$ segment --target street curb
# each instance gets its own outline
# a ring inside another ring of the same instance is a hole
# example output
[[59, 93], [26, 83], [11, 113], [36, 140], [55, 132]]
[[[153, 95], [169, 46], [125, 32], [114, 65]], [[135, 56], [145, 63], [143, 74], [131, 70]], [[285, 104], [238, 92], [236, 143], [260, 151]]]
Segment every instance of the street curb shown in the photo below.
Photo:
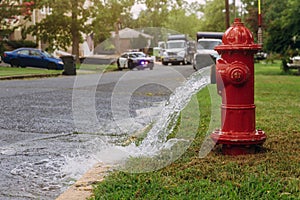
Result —
[[21, 79], [36, 78], [42, 78], [53, 77], [57, 77], [63, 75], [60, 73], [56, 73], [58, 74], [41, 74], [25, 75], [20, 75], [8, 76], [0, 77], [0, 80], [10, 80]]
[[55, 200], [85, 200], [92, 197], [93, 195], [93, 191], [95, 184], [102, 182], [107, 174], [111, 171], [111, 166], [107, 165], [105, 165], [102, 163], [98, 163], [85, 173], [82, 176], [79, 180], [78, 180], [65, 191], [56, 198]]

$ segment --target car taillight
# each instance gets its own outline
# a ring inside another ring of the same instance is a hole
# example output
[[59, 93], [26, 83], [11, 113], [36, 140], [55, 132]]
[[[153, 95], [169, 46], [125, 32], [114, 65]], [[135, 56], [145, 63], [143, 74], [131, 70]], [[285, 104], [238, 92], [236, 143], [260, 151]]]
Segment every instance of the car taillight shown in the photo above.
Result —
[[5, 53], [4, 52], [3, 57], [6, 57], [8, 55]]
[[141, 61], [141, 65], [146, 65], [150, 62], [147, 61]]

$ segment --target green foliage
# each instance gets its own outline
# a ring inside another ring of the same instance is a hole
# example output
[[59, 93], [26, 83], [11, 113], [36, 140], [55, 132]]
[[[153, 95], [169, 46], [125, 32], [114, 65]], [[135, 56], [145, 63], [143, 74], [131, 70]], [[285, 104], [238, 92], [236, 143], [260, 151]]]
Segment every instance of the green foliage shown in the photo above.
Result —
[[[289, 49], [295, 49], [300, 48], [300, 39], [299, 35], [300, 29], [300, 20], [298, 16], [300, 15], [300, 1], [296, 0], [289, 0], [284, 2], [280, 0], [263, 0], [261, 5], [262, 11], [263, 24], [262, 24], [264, 40], [264, 49], [269, 52], [274, 52], [282, 54], [286, 54]], [[245, 20], [249, 26], [250, 30], [253, 31], [255, 36], [257, 35], [258, 26], [257, 21], [257, 1], [245, 0], [241, 0], [244, 4], [248, 13], [245, 17]]]
[[[194, 39], [197, 31], [225, 31], [225, 5], [224, 0], [207, 0], [203, 3], [196, 2], [190, 3], [184, 0], [123, 0], [119, 1], [113, 0], [91, 0], [90, 6], [85, 6], [85, 0], [42, 0], [35, 1], [34, 8], [39, 9], [45, 7], [51, 8], [51, 13], [44, 19], [36, 24], [35, 26], [29, 27], [27, 32], [22, 31], [22, 37], [30, 33], [37, 36], [39, 40], [47, 44], [50, 51], [59, 48], [65, 49], [72, 45], [72, 53], [78, 55], [79, 53], [79, 43], [83, 41], [82, 33], [88, 34], [93, 33], [93, 38], [96, 46], [111, 36], [111, 32], [127, 27], [132, 28], [139, 29], [147, 27], [156, 27], [170, 29], [182, 33], [187, 34]], [[300, 47], [300, 39], [299, 35], [300, 27], [300, 7], [300, 1], [296, 0], [288, 0], [283, 3], [281, 0], [263, 0], [261, 5], [263, 22], [262, 26], [264, 39], [264, 50], [268, 52], [272, 52], [284, 54], [291, 49], [296, 49]], [[252, 31], [255, 38], [257, 38], [258, 24], [258, 19], [257, 15], [258, 7], [258, 2], [250, 0], [242, 0], [243, 6], [239, 8], [232, 4], [230, 6], [230, 23], [236, 17], [241, 17], [246, 26]], [[7, 36], [17, 27], [9, 27], [9, 23], [6, 19], [12, 19], [14, 16], [22, 14], [22, 9], [16, 5], [17, 1], [2, 0], [0, 8], [0, 18], [1, 24], [0, 37]], [[145, 4], [145, 9], [141, 11], [137, 19], [133, 19], [131, 11], [132, 6], [137, 3]], [[152, 33], [155, 37], [161, 33]]]
[[27, 31], [38, 37], [40, 41], [48, 44], [48, 49], [50, 52], [55, 49], [60, 48], [65, 49], [72, 44], [72, 54], [77, 55], [77, 58], [79, 58], [79, 43], [82, 42], [82, 38], [81, 33], [88, 33], [91, 31], [90, 26], [86, 23], [91, 15], [93, 7], [88, 8], [84, 7], [85, 0], [69, 0], [67, 1], [63, 0], [51, 1], [45, 0], [37, 3], [36, 8], [42, 8], [43, 6], [47, 6], [51, 8], [51, 12], [43, 20], [32, 26]]
[[34, 42], [27, 40], [11, 40], [9, 41], [4, 42], [6, 43], [6, 44], [14, 49], [16, 49], [22, 47], [29, 47], [36, 48], [37, 46], [38, 45]]
[[38, 45], [34, 42], [27, 40], [9, 40], [7, 41], [1, 41], [0, 44], [0, 55], [2, 55], [4, 51], [7, 51], [15, 49], [22, 47], [29, 47], [36, 48], [37, 46]]
[[202, 20], [203, 20], [203, 25], [202, 23], [200, 31], [217, 31], [224, 32], [226, 29], [225, 17], [225, 13], [223, 11], [225, 7], [224, 0], [215, 0], [211, 1], [207, 1], [207, 2], [203, 10], [204, 16]]
[[167, 19], [167, 23], [165, 23], [165, 27], [171, 30], [175, 30], [179, 32], [179, 33], [186, 34], [195, 39], [196, 35], [196, 34], [199, 30], [200, 25], [201, 27], [201, 22], [195, 14], [186, 15], [186, 14], [185, 10], [179, 9], [174, 10], [170, 11], [170, 12]]
[[16, 16], [21, 15], [21, 10], [19, 6], [17, 1], [5, 0], [1, 0], [0, 3], [0, 15], [1, 29], [5, 28], [9, 28], [10, 24], [11, 26], [11, 21], [9, 20], [14, 20], [13, 18]]
[[131, 16], [130, 12], [129, 12], [135, 1], [133, 0], [123, 0], [121, 1], [109, 0], [104, 2], [100, 1], [96, 1], [98, 2], [95, 4], [93, 15], [92, 15], [94, 19], [91, 25], [93, 33], [94, 32], [95, 33], [94, 38], [96, 44], [98, 44], [104, 41], [108, 38], [110, 37], [112, 31], [116, 31], [117, 28], [120, 29], [130, 26]]
[[11, 77], [18, 76], [35, 75], [52, 75], [56, 76], [61, 75], [62, 70], [50, 70], [35, 68], [19, 68], [5, 67], [1, 66], [0, 69], [0, 77]]
[[[30, 20], [30, 12], [32, 11], [33, 7], [27, 7], [23, 4], [26, 2], [29, 2], [29, 0], [24, 0], [22, 5], [19, 1], [5, 0], [1, 0], [0, 3], [0, 38], [4, 38], [4, 37], [8, 38], [11, 33], [16, 29], [22, 26], [25, 22], [26, 21]], [[23, 23], [19, 23], [22, 18]]]

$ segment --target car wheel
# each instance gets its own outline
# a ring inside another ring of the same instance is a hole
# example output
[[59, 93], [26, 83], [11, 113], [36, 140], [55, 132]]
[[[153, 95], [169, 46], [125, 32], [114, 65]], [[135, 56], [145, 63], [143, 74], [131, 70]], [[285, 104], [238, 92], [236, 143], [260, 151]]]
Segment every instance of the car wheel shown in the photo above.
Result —
[[20, 66], [20, 62], [16, 59], [12, 59], [14, 60], [11, 60], [11, 67], [19, 67]]
[[55, 63], [49, 63], [47, 67], [48, 70], [55, 70], [57, 68]]
[[122, 67], [120, 65], [119, 58], [117, 61], [117, 66], [119, 70], [122, 70]]
[[128, 67], [129, 69], [133, 69], [134, 68], [133, 64], [131, 60], [128, 60]]
[[166, 62], [162, 61], [163, 66], [164, 65], [168, 65], [168, 62]]

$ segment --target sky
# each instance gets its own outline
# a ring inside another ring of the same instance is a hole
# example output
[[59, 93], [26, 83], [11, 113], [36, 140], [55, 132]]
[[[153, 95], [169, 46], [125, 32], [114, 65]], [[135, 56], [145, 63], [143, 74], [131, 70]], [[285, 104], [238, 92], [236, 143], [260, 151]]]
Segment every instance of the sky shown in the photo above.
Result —
[[[133, 13], [133, 17], [135, 20], [138, 16], [141, 10], [144, 10], [146, 8], [144, 4], [137, 4], [133, 6], [131, 10], [132, 15]], [[206, 1], [202, 0], [185, 0], [190, 3], [195, 2], [203, 3]], [[236, 6], [240, 6], [241, 4], [240, 0], [236, 0]], [[229, 0], [229, 3], [232, 3], [233, 1], [234, 0]]]

